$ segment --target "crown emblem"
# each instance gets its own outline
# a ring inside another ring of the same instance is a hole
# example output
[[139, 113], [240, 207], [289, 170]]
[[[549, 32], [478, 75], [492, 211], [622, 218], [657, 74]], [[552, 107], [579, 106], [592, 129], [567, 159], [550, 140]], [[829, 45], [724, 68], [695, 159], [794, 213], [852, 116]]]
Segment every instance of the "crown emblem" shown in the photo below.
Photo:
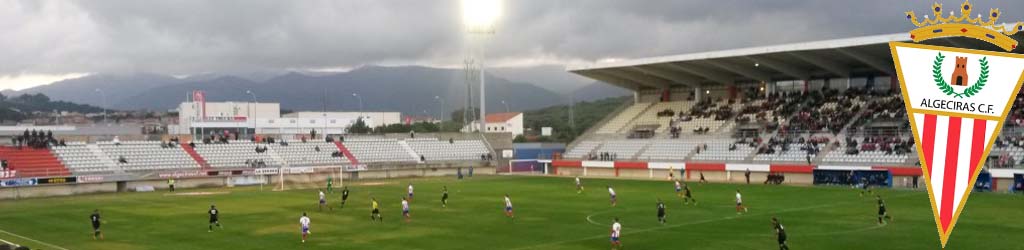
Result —
[[984, 20], [982, 15], [978, 14], [976, 18], [970, 17], [974, 7], [966, 0], [960, 7], [960, 16], [955, 16], [954, 11], [950, 11], [948, 16], [943, 16], [942, 4], [936, 3], [931, 6], [934, 17], [924, 16], [924, 21], [919, 21], [914, 11], [906, 11], [906, 18], [919, 28], [910, 31], [911, 38], [914, 42], [918, 42], [934, 38], [956, 36], [969, 37], [985, 41], [997, 46], [1007, 51], [1017, 48], [1018, 42], [1010, 36], [1024, 30], [1024, 22], [1017, 22], [1010, 29], [1004, 24], [995, 24], [1001, 14], [999, 9], [990, 9], [988, 19]]

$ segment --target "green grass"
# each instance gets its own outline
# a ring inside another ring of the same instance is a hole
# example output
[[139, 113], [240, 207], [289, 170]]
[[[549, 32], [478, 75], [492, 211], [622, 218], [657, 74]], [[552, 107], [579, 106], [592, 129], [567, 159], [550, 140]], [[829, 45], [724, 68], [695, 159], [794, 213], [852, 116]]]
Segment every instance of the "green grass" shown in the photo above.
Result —
[[[581, 195], [576, 194], [571, 179], [542, 177], [477, 177], [457, 182], [453, 178], [407, 179], [354, 182], [348, 207], [337, 209], [339, 190], [328, 198], [335, 210], [318, 212], [316, 208], [316, 190], [260, 191], [258, 187], [182, 190], [178, 192], [230, 192], [226, 194], [199, 196], [167, 196], [165, 192], [104, 194], [0, 202], [0, 229], [16, 234], [69, 249], [403, 249], [608, 249], [608, 227], [613, 217], [619, 217], [624, 227], [623, 243], [626, 249], [777, 249], [768, 218], [778, 216], [787, 228], [792, 249], [936, 249], [939, 243], [926, 192], [877, 190], [885, 198], [896, 221], [885, 226], [877, 226], [874, 198], [860, 197], [858, 191], [847, 188], [712, 184], [694, 186], [694, 195], [701, 203], [697, 206], [684, 206], [675, 195], [670, 182], [625, 180], [584, 179], [588, 191]], [[1021, 249], [1019, 237], [1024, 231], [1024, 197], [1013, 195], [981, 193], [973, 195], [948, 244], [949, 249]], [[416, 185], [417, 197], [412, 203], [412, 221], [406, 225], [400, 217], [400, 200], [409, 181]], [[106, 240], [92, 240], [88, 216], [94, 207], [102, 210]], [[208, 234], [206, 211], [212, 202], [219, 207], [224, 228]], [[310, 213], [313, 234], [307, 244], [300, 243], [298, 220], [303, 210]], [[369, 219], [369, 196], [374, 196], [381, 202], [385, 223], [372, 223]], [[658, 225], [655, 216], [655, 198], [666, 199], [669, 217], [668, 225]], [[733, 193], [736, 188], [742, 189], [750, 213], [737, 216], [733, 207]], [[513, 223], [503, 215], [503, 193], [509, 193], [515, 205], [517, 219]], [[619, 207], [609, 207], [605, 184], [614, 185], [619, 195]], [[443, 210], [439, 203], [441, 185], [447, 185], [451, 195], [449, 208]], [[37, 247], [46, 246], [0, 232], [1, 239]]]

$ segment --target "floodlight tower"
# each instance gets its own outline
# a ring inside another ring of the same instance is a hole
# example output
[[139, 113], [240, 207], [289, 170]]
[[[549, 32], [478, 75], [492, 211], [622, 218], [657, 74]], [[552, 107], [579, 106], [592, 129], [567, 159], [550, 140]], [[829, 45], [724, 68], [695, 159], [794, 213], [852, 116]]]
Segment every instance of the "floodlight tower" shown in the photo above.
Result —
[[480, 103], [479, 130], [482, 134], [485, 130], [486, 105], [485, 88], [486, 85], [485, 78], [484, 53], [485, 49], [484, 43], [486, 39], [486, 35], [491, 35], [495, 33], [495, 24], [501, 13], [502, 5], [501, 0], [461, 0], [463, 18], [463, 22], [469, 34], [473, 34], [480, 35], [480, 52], [478, 61], [480, 70], [479, 76], [480, 80]]

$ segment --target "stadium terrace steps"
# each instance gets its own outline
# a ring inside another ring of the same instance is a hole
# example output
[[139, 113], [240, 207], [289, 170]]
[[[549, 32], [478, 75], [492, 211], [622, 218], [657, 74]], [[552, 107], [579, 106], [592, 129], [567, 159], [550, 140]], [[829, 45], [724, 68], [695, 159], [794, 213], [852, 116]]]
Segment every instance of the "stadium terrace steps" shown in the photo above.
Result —
[[602, 141], [590, 140], [584, 140], [579, 143], [570, 149], [568, 149], [564, 155], [564, 158], [571, 159], [580, 159], [585, 157], [594, 153], [594, 150], [602, 145]]
[[851, 126], [852, 128], [856, 122], [856, 121], [860, 120], [863, 115], [868, 112], [869, 112], [867, 108], [863, 108], [853, 116], [843, 127], [840, 131], [840, 133], [845, 134]]
[[353, 157], [359, 160], [359, 162], [366, 164], [370, 163], [387, 162], [419, 162], [418, 157], [413, 157], [400, 145], [399, 140], [390, 138], [362, 138], [350, 139], [346, 138], [345, 142], [341, 142], [351, 153]]
[[[95, 147], [110, 159], [119, 159], [115, 164], [119, 168], [129, 172], [138, 171], [165, 170], [190, 169], [200, 169], [201, 165], [190, 156], [185, 149], [180, 148], [176, 145], [169, 145], [160, 141], [123, 141], [119, 143], [107, 142], [100, 142], [86, 146], [90, 148]], [[119, 161], [122, 157], [125, 161], [123, 162]]]
[[69, 176], [71, 173], [55, 155], [48, 149], [33, 149], [25, 148], [19, 149], [15, 147], [3, 146], [0, 149], [0, 158], [7, 160], [9, 165], [10, 170], [17, 171], [18, 175], [26, 177], [61, 176]]
[[400, 141], [400, 145], [408, 152], [411, 157], [419, 159], [419, 156], [415, 150], [405, 141]]
[[464, 160], [480, 160], [482, 156], [490, 153], [487, 147], [482, 140], [455, 140], [445, 141], [434, 138], [417, 138], [415, 139], [407, 139], [400, 142], [406, 144], [413, 150], [424, 157], [428, 161], [441, 161]]
[[[249, 168], [253, 167], [252, 161], [263, 162], [266, 167], [276, 167], [283, 166], [284, 163], [274, 156], [276, 153], [273, 148], [265, 144], [258, 144], [250, 141], [240, 140], [233, 140], [226, 143], [197, 144], [194, 150], [201, 158], [207, 162], [209, 167], [214, 168]], [[257, 146], [266, 147], [266, 151], [261, 153], [256, 151]]]
[[653, 104], [651, 103], [636, 103], [614, 115], [614, 117], [604, 123], [595, 133], [600, 134], [613, 134], [617, 133], [641, 114], [645, 110]]
[[98, 145], [94, 144], [90, 144], [85, 146], [92, 154], [94, 156], [102, 161], [101, 163], [105, 165], [114, 172], [123, 173], [125, 169], [117, 167], [117, 164], [111, 159], [100, 149]]
[[117, 172], [124, 172], [116, 166], [114, 161], [110, 159], [107, 155], [100, 151], [96, 145], [88, 145], [83, 142], [69, 142], [64, 146], [52, 147], [52, 152], [63, 162], [64, 166], [74, 173], [79, 175], [86, 174], [101, 174]]
[[286, 141], [289, 143], [283, 144], [277, 143], [269, 144], [269, 147], [273, 149], [274, 154], [271, 154], [275, 161], [287, 163], [287, 167], [316, 166], [336, 166], [350, 161], [342, 157], [335, 157], [333, 153], [341, 152], [334, 143], [322, 141], [309, 141], [305, 142], [297, 141]]
[[344, 146], [344, 144], [338, 141], [333, 142], [338, 149], [349, 161], [352, 165], [358, 165], [359, 163], [358, 159]]
[[200, 155], [196, 151], [196, 150], [187, 144], [182, 144], [181, 146], [184, 151], [198, 164], [200, 165], [202, 169], [206, 170], [211, 168], [210, 164], [206, 162], [206, 160]]

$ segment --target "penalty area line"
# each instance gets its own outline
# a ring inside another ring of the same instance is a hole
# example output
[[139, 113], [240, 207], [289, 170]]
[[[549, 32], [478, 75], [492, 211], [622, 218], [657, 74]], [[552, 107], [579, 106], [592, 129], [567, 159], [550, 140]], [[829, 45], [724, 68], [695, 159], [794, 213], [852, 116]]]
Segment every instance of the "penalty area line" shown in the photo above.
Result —
[[[68, 249], [55, 245], [37, 240], [23, 236], [9, 232], [4, 230], [0, 230], [0, 234], [1, 233], [16, 237], [30, 241], [41, 244], [47, 247], [60, 250], [68, 250]], [[6, 242], [9, 243], [10, 245], [10, 242]]]

